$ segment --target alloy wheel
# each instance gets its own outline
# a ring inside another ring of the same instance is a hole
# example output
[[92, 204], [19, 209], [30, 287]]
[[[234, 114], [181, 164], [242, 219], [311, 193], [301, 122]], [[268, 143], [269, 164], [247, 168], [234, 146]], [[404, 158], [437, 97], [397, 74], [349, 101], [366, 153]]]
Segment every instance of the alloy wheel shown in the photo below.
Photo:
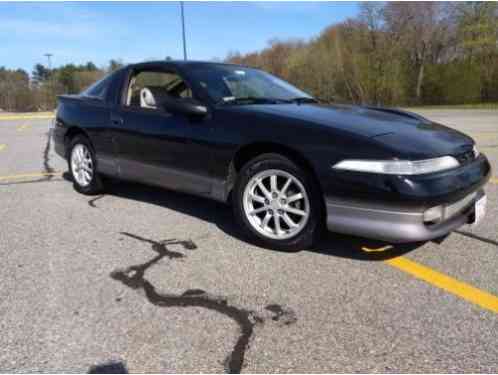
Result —
[[263, 171], [257, 174], [250, 179], [245, 188], [243, 196], [243, 204], [244, 212], [248, 221], [255, 230], [266, 237], [274, 239], [282, 240], [290, 238], [301, 232], [306, 225], [310, 216], [310, 205], [308, 195], [304, 186], [296, 177], [289, 173], [282, 170], [274, 169]]
[[93, 177], [94, 171], [94, 167], [92, 157], [89, 149], [85, 145], [81, 144], [76, 144], [73, 148], [71, 154], [71, 165], [72, 173], [76, 181], [80, 186], [84, 187], [88, 186], [91, 182]]

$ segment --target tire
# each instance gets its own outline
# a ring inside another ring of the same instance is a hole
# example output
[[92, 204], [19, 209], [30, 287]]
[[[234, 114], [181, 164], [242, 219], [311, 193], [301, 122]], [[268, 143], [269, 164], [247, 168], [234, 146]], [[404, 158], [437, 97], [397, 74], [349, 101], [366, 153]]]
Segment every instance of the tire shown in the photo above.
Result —
[[[90, 141], [85, 136], [77, 135], [69, 142], [68, 167], [73, 183], [74, 189], [80, 193], [87, 195], [94, 195], [102, 192], [103, 186], [102, 177], [98, 174], [95, 153]], [[83, 170], [83, 164], [78, 160], [82, 160], [77, 155], [82, 155], [82, 152], [85, 160], [85, 170]], [[82, 177], [82, 172], [85, 175]], [[89, 171], [91, 168], [91, 174]]]
[[[233, 202], [234, 215], [237, 223], [245, 235], [265, 247], [286, 251], [296, 251], [309, 248], [314, 244], [322, 230], [323, 217], [320, 191], [309, 172], [286, 157], [279, 154], [263, 154], [247, 162], [241, 170], [234, 187]], [[266, 188], [266, 193], [262, 188], [259, 182]], [[299, 195], [303, 197], [296, 200]], [[265, 198], [264, 203], [260, 198]]]

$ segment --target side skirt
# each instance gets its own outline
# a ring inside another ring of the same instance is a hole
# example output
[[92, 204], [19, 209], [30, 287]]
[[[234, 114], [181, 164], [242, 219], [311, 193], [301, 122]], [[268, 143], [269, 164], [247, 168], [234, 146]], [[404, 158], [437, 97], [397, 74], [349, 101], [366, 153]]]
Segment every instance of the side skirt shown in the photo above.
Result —
[[123, 159], [116, 162], [111, 158], [99, 156], [97, 159], [99, 172], [103, 174], [127, 180], [165, 188], [177, 191], [189, 193], [199, 196], [210, 198], [226, 204], [229, 194], [229, 187], [227, 181], [199, 175], [172, 168], [160, 167], [140, 162]]

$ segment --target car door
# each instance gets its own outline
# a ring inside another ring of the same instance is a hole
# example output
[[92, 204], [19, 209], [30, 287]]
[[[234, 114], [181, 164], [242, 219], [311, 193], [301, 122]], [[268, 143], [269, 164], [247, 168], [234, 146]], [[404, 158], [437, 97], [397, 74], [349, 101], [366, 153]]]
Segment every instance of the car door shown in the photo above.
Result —
[[117, 169], [114, 157], [115, 157], [112, 136], [112, 128], [110, 120], [111, 110], [111, 106], [110, 93], [112, 92], [117, 79], [114, 73], [95, 83], [81, 93], [81, 100], [79, 106], [74, 107], [73, 111], [78, 113], [79, 125], [84, 128], [92, 143], [98, 163], [98, 168], [101, 173], [112, 176], [116, 176]]
[[[155, 90], [170, 89], [169, 86], [182, 79], [176, 72], [160, 70], [145, 70], [132, 73], [126, 88], [125, 102], [114, 110], [111, 116], [116, 129], [114, 140], [120, 178], [127, 179], [208, 196], [211, 191], [211, 180], [209, 176], [209, 165], [210, 155], [206, 154], [201, 142], [197, 142], [210, 132], [210, 124], [209, 120], [194, 121], [183, 115], [169, 113], [158, 106], [154, 107], [146, 106], [139, 96], [144, 88], [154, 88]], [[177, 94], [189, 95], [188, 89]]]

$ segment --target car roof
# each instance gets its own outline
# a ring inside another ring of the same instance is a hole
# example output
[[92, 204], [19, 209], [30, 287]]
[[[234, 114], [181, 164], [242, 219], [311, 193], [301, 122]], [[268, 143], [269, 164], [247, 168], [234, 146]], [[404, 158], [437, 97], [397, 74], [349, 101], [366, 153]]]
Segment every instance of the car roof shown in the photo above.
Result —
[[207, 67], [212, 66], [214, 67], [217, 66], [248, 67], [242, 65], [220, 62], [205, 61], [187, 60], [159, 60], [155, 61], [150, 61], [130, 64], [125, 67], [130, 67], [140, 69], [145, 69], [149, 67], [168, 66], [176, 66], [180, 68], [185, 68], [187, 69], [192, 67], [207, 66]]

